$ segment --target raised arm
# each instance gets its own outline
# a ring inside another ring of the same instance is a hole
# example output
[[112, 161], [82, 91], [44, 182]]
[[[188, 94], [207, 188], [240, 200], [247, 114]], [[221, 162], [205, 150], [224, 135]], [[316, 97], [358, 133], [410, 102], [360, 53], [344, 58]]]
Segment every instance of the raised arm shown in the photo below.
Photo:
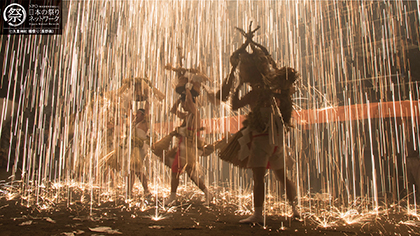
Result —
[[233, 111], [234, 110], [236, 110], [247, 105], [252, 105], [253, 102], [257, 101], [258, 97], [258, 92], [253, 90], [252, 90], [246, 94], [240, 99], [239, 96], [239, 89], [237, 89], [233, 95], [231, 102]]
[[179, 98], [174, 104], [170, 111], [173, 115], [174, 114], [180, 118], [183, 119], [186, 117], [187, 113], [181, 112], [178, 108], [181, 101], [181, 98]]
[[188, 110], [190, 113], [197, 114], [197, 112], [198, 112], [194, 102], [193, 99], [190, 89], [185, 89], [186, 94], [186, 98], [185, 99], [186, 105], [188, 108]]

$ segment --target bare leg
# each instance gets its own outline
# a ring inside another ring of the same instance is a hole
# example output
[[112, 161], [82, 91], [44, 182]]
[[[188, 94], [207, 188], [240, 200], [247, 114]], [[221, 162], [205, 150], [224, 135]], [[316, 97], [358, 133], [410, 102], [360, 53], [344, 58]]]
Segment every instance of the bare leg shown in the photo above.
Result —
[[209, 191], [204, 182], [202, 178], [200, 178], [199, 173], [200, 172], [196, 170], [197, 166], [191, 167], [192, 166], [187, 166], [186, 169], [186, 171], [191, 180], [204, 192], [205, 196], [205, 204], [208, 205], [210, 204], [210, 200], [211, 202], [213, 197], [212, 195]]
[[286, 187], [286, 196], [288, 200], [292, 207], [293, 213], [293, 217], [299, 217], [299, 214], [296, 208], [295, 204], [296, 194], [296, 190], [295, 186], [293, 182], [287, 178], [284, 167], [283, 169], [275, 170], [274, 171], [275, 175], [282, 185]]
[[128, 175], [127, 182], [127, 194], [128, 198], [131, 198], [132, 196], [132, 192], [135, 180], [135, 173], [134, 171], [130, 171], [130, 174]]
[[148, 180], [146, 175], [142, 172], [137, 172], [137, 176], [138, 176], [142, 184], [144, 191], [144, 195], [149, 195], [150, 193], [148, 187]]
[[191, 180], [205, 193], [208, 191], [206, 186], [205, 186], [204, 182], [199, 176], [197, 170], [193, 167], [187, 166], [186, 169], [186, 171]]
[[265, 188], [264, 183], [265, 168], [263, 167], [259, 167], [257, 168], [252, 168], [253, 173], [254, 187], [253, 191], [254, 195], [254, 214], [251, 216], [247, 218], [240, 221], [240, 223], [262, 223], [263, 219], [262, 212], [264, 201], [265, 192], [264, 189]]
[[253, 173], [254, 187], [254, 206], [257, 207], [263, 207], [265, 193], [264, 188], [264, 182], [265, 168], [258, 167], [260, 168], [254, 168], [252, 169]]
[[171, 192], [176, 193], [177, 189], [179, 185], [179, 173], [176, 173], [172, 172], [171, 177]]
[[171, 192], [170, 196], [164, 199], [164, 204], [166, 205], [170, 205], [174, 202], [176, 201], [176, 192], [179, 185], [179, 173], [175, 172], [172, 172], [171, 175]]

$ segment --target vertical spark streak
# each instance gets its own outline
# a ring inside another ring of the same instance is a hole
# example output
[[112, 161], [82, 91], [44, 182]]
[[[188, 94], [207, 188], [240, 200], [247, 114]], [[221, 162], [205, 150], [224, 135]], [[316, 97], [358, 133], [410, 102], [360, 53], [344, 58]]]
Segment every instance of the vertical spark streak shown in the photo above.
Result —
[[417, 204], [416, 191], [415, 184], [413, 184], [413, 192], [414, 206], [414, 213], [417, 214]]
[[[235, 26], [247, 29], [250, 19], [262, 26], [253, 39], [266, 46], [279, 65], [295, 67], [302, 75], [299, 95], [295, 95], [300, 109], [311, 113], [306, 119], [307, 124], [297, 122], [297, 131], [291, 131], [287, 146], [303, 141], [294, 148], [296, 155], [296, 169], [291, 170], [299, 193], [315, 194], [321, 189], [332, 198], [344, 199], [336, 193], [347, 191], [347, 202], [356, 201], [359, 195], [369, 195], [371, 204], [379, 204], [375, 198], [385, 190], [385, 186], [399, 193], [407, 184], [399, 186], [398, 175], [407, 176], [406, 170], [399, 170], [397, 153], [405, 154], [411, 133], [414, 151], [419, 149], [418, 99], [419, 85], [412, 82], [408, 54], [409, 40], [415, 40], [417, 36], [410, 24], [420, 22], [420, 9], [418, 0], [411, 5], [402, 2], [278, 1], [172, 1], [72, 1], [67, 3], [68, 10], [62, 36], [5, 36], [0, 46], [3, 55], [2, 86], [9, 87], [8, 98], [17, 100], [17, 114], [12, 125], [7, 165], [13, 172], [22, 164], [23, 191], [32, 188], [39, 192], [44, 184], [54, 180], [68, 183], [81, 182], [94, 189], [107, 179], [100, 174], [106, 168], [99, 165], [101, 151], [109, 142], [104, 140], [106, 120], [112, 116], [121, 118], [123, 105], [115, 105], [107, 115], [99, 101], [108, 91], [115, 98], [124, 78], [146, 75], [153, 85], [166, 94], [164, 102], [151, 101], [151, 129], [161, 136], [172, 131], [170, 125], [163, 127], [164, 122], [177, 124], [179, 119], [168, 116], [168, 108], [177, 97], [172, 88], [177, 78], [164, 71], [163, 66], [170, 62], [176, 66], [176, 46], [180, 43], [186, 56], [184, 62], [187, 67], [199, 67], [216, 81], [206, 83], [212, 89], [220, 88], [229, 68], [229, 56], [243, 41], [242, 36], [234, 30]], [[229, 190], [244, 195], [248, 192], [248, 173], [225, 163], [214, 155], [199, 160], [206, 168], [205, 176], [207, 185], [213, 183], [215, 188], [224, 185], [223, 171], [227, 173]], [[213, 133], [203, 135], [206, 141], [213, 141], [223, 136], [224, 132], [241, 126], [241, 119], [230, 119], [234, 113], [228, 108], [204, 104], [200, 112], [204, 119], [220, 119], [207, 127]], [[386, 158], [379, 162], [380, 174], [370, 181], [363, 149], [370, 144], [373, 163], [373, 147], [379, 151], [378, 158]], [[165, 167], [149, 157], [148, 176], [153, 178], [153, 185], [167, 186]], [[326, 105], [336, 108], [344, 105], [344, 116], [320, 109]], [[126, 181], [118, 171], [114, 184], [119, 187]], [[404, 110], [401, 101], [407, 97], [410, 103], [409, 112]], [[5, 114], [2, 110], [0, 135], [6, 135], [3, 119]], [[270, 186], [273, 177], [267, 179], [267, 196], [275, 189]], [[401, 118], [406, 111], [411, 116], [411, 131], [406, 119]], [[101, 195], [89, 188], [91, 202]], [[116, 199], [119, 192], [106, 183], [107, 188]], [[368, 108], [368, 115], [360, 109], [352, 110], [355, 104]], [[380, 110], [379, 118], [372, 111], [377, 104]], [[34, 124], [26, 117], [31, 111], [34, 115]], [[119, 135], [113, 135], [111, 143], [119, 141]], [[245, 210], [246, 201], [241, 199], [241, 209]], [[92, 101], [92, 111], [84, 112], [89, 105]], [[14, 152], [15, 145], [25, 147]], [[118, 161], [128, 161], [126, 157], [118, 157]], [[68, 193], [68, 205], [72, 200], [72, 194]], [[197, 19], [197, 24], [191, 25], [191, 19]], [[206, 94], [201, 94], [203, 101], [207, 102]], [[410, 82], [408, 91], [402, 87]], [[161, 194], [162, 186], [155, 194]], [[90, 22], [95, 17], [101, 20]], [[364, 131], [369, 127], [369, 136]], [[121, 102], [116, 99], [111, 103]]]
[[365, 93], [366, 99], [368, 118], [369, 134], [370, 146], [371, 152], [372, 170], [372, 174], [373, 180], [372, 178], [373, 185], [372, 183], [372, 188], [374, 199], [374, 211], [376, 211], [377, 212], [379, 208], [378, 204], [378, 200], [377, 181], [376, 170], [375, 163], [375, 159], [373, 151], [372, 132], [372, 127], [370, 115], [370, 104], [367, 95], [367, 93]]
[[[413, 139], [413, 146], [414, 150], [417, 150], [416, 138], [415, 129], [415, 124], [414, 120], [417, 116], [418, 115], [414, 113], [413, 105], [412, 94], [410, 90], [409, 92], [410, 110], [411, 123]], [[418, 137], [417, 135], [417, 139], [419, 139]]]

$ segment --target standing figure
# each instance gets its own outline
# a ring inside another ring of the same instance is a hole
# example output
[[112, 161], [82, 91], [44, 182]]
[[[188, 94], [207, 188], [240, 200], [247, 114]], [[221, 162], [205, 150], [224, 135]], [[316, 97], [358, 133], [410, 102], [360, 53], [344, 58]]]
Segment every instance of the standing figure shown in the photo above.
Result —
[[[108, 104], [109, 108], [104, 110], [105, 115], [103, 115], [106, 122], [106, 134], [105, 145], [102, 151], [101, 163], [105, 164], [104, 169], [110, 171], [111, 178], [115, 179], [114, 172], [121, 173], [121, 175], [126, 181], [126, 186], [127, 196], [131, 199], [133, 187], [136, 177], [138, 177], [143, 186], [145, 197], [150, 196], [147, 177], [145, 174], [145, 168], [144, 161], [149, 154], [150, 149], [149, 144], [151, 140], [148, 134], [149, 128], [149, 99], [157, 98], [162, 101], [164, 95], [152, 86], [148, 80], [143, 78], [130, 78], [124, 80], [120, 89], [115, 92], [109, 93], [109, 101], [104, 101], [104, 104]], [[136, 103], [143, 103], [143, 108], [132, 111]], [[153, 92], [154, 97], [150, 96]]]
[[149, 154], [150, 147], [149, 146], [150, 138], [148, 134], [149, 126], [146, 111], [145, 109], [139, 109], [135, 112], [135, 116], [130, 126], [131, 132], [117, 144], [114, 150], [103, 157], [103, 161], [112, 169], [116, 171], [120, 171], [127, 182], [126, 189], [128, 198], [132, 197], [132, 192], [136, 176], [138, 177], [143, 186], [144, 194], [146, 197], [150, 196], [148, 185], [148, 180], [145, 171], [144, 161]]
[[[283, 149], [283, 123], [282, 118], [273, 111], [272, 102], [272, 98], [279, 94], [273, 94], [271, 90], [256, 87], [240, 99], [238, 95], [238, 89], [235, 93], [232, 100], [232, 109], [236, 110], [246, 105], [250, 105], [251, 111], [248, 115], [246, 127], [241, 131], [243, 136], [237, 140], [241, 145], [238, 155], [239, 160], [243, 160], [247, 157], [246, 168], [252, 168], [254, 184], [254, 215], [240, 221], [242, 223], [259, 223], [263, 222], [263, 215], [262, 215], [264, 199], [264, 178], [266, 170], [268, 166], [274, 173], [276, 177], [286, 189], [287, 198], [292, 207], [294, 218], [299, 216], [295, 206], [296, 190], [293, 182], [286, 177], [285, 158], [287, 155]], [[280, 102], [276, 97], [276, 102]]]
[[[165, 201], [166, 203], [170, 203], [176, 200], [176, 193], [179, 183], [180, 173], [185, 170], [187, 174], [196, 185], [204, 192], [207, 205], [211, 200], [211, 196], [202, 178], [202, 168], [198, 161], [198, 157], [201, 153], [198, 147], [203, 145], [203, 141], [199, 138], [200, 126], [200, 115], [196, 106], [192, 95], [190, 89], [186, 88], [185, 91], [177, 101], [172, 108], [171, 112], [183, 120], [182, 125], [177, 130], [178, 145], [176, 150], [176, 154], [171, 167], [172, 171], [171, 178], [171, 194]], [[180, 103], [183, 111], [178, 109]]]
[[144, 172], [144, 163], [143, 163], [147, 156], [150, 148], [148, 144], [150, 140], [150, 138], [147, 134], [149, 128], [148, 125], [146, 110], [144, 109], [138, 109], [135, 118], [133, 122], [131, 144], [130, 169], [127, 187], [128, 196], [131, 196], [133, 187], [135, 180], [136, 175], [142, 184], [144, 191], [144, 196], [151, 196], [148, 188], [148, 181], [147, 177]]
[[[224, 82], [221, 92], [222, 100], [227, 100], [232, 90], [231, 102], [233, 111], [248, 105], [251, 110], [244, 122], [244, 127], [230, 140], [228, 145], [221, 150], [218, 157], [244, 168], [251, 168], [253, 173], [254, 187], [254, 215], [240, 221], [240, 223], [263, 223], [264, 185], [264, 178], [267, 167], [272, 169], [276, 177], [286, 188], [286, 195], [292, 207], [294, 218], [299, 216], [295, 206], [296, 190], [293, 182], [286, 177], [285, 163], [287, 159], [283, 140], [284, 128], [289, 128], [293, 108], [291, 97], [295, 91], [295, 82], [299, 76], [293, 68], [284, 67], [279, 69], [266, 48], [251, 39], [258, 28], [252, 31], [250, 23], [248, 34], [239, 29], [246, 39], [245, 43], [233, 53], [230, 59], [232, 67], [230, 75]], [[243, 84], [249, 85], [252, 90], [240, 98], [239, 93]], [[236, 70], [238, 70], [239, 78], [239, 84], [236, 88], [232, 88]], [[248, 46], [252, 49], [252, 54], [245, 50]]]

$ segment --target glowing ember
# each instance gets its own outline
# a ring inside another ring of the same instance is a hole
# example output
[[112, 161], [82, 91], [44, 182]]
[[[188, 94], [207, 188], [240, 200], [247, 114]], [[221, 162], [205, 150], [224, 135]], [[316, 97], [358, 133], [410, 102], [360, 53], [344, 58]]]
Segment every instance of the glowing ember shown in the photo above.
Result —
[[[134, 145], [132, 127], [137, 109], [146, 107], [145, 96], [149, 107], [147, 140], [141, 142], [150, 147], [180, 124], [180, 120], [169, 112], [179, 95], [174, 91], [176, 84], [175, 74], [163, 69], [166, 64], [177, 65], [181, 60], [186, 68], [197, 68], [208, 77], [197, 101], [204, 129], [199, 135], [209, 144], [240, 130], [246, 109], [233, 113], [229, 102], [217, 104], [211, 92], [219, 90], [229, 71], [229, 55], [243, 43], [243, 37], [235, 31], [235, 27], [247, 28], [250, 20], [261, 27], [253, 39], [266, 46], [279, 66], [290, 66], [299, 71], [301, 78], [294, 102], [293, 128], [285, 135], [284, 152], [290, 152], [292, 163], [286, 175], [297, 184], [298, 208], [303, 220], [311, 222], [322, 228], [369, 224], [377, 218], [396, 212], [403, 212], [408, 219], [398, 223], [419, 228], [418, 196], [420, 165], [420, 93], [418, 64], [420, 11], [418, 1], [243, 1], [239, 0], [177, 1], [64, 1], [63, 35], [1, 35], [0, 52], [4, 55], [1, 86], [5, 99], [1, 100], [0, 134], [2, 139], [0, 164], [5, 167], [10, 178], [0, 183], [0, 197], [8, 200], [19, 199], [21, 205], [47, 211], [55, 208], [60, 202], [72, 207], [80, 203], [88, 206], [91, 214], [94, 209], [112, 203], [116, 207], [144, 212], [154, 209], [151, 220], [158, 221], [175, 212], [191, 210], [192, 202], [203, 202], [203, 193], [182, 173], [175, 206], [164, 206], [164, 199], [171, 194], [170, 181], [171, 171], [165, 163], [168, 152], [157, 158], [149, 149], [140, 169], [136, 169], [130, 154]], [[211, 211], [213, 205], [221, 206], [236, 215], [249, 215], [253, 212], [252, 172], [221, 161], [216, 152], [199, 159], [206, 185], [215, 196], [206, 210]], [[290, 206], [286, 203], [284, 186], [280, 186], [274, 175], [269, 170], [265, 178], [266, 186], [265, 216], [292, 216]], [[149, 192], [142, 185], [142, 177], [147, 177]], [[147, 91], [139, 91], [134, 81], [140, 82]], [[182, 50], [184, 58], [179, 58], [178, 47]], [[289, 230], [282, 224], [279, 230]]]

